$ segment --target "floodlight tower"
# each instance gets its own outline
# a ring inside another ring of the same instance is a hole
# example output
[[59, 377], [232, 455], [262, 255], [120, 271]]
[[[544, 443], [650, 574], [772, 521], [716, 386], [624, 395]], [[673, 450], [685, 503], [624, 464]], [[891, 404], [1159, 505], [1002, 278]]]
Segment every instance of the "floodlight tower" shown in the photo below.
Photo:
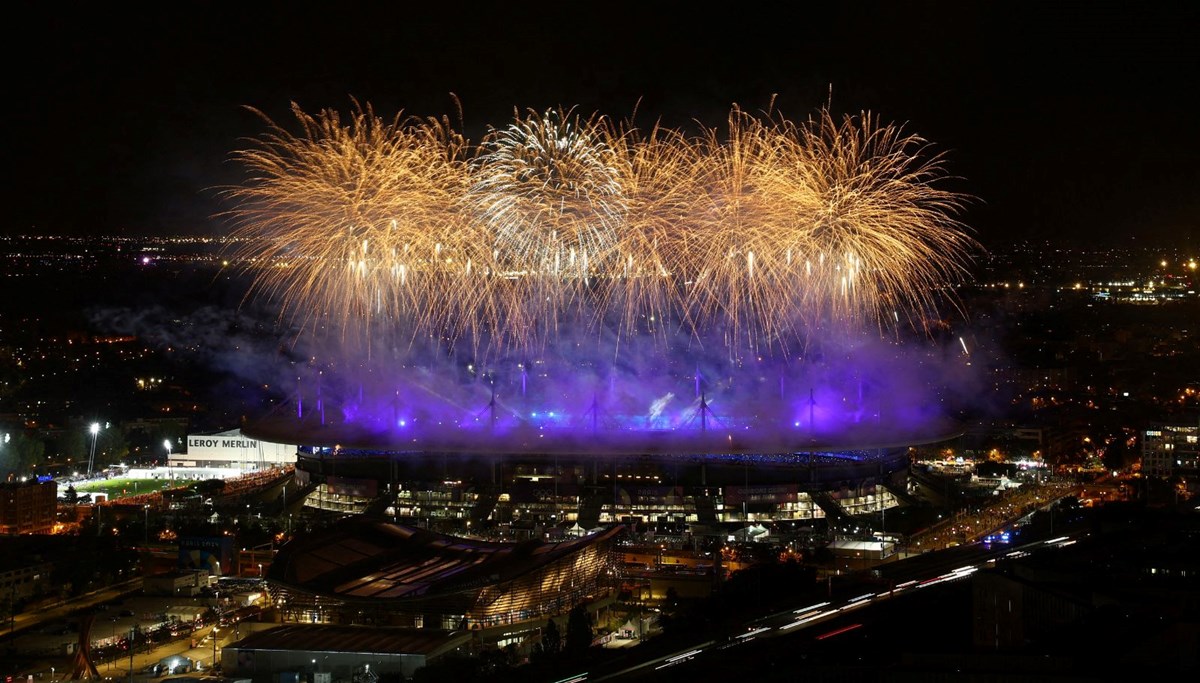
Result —
[[100, 425], [99, 423], [92, 423], [89, 427], [89, 431], [92, 437], [88, 463], [87, 477], [90, 479], [93, 473], [94, 459]]

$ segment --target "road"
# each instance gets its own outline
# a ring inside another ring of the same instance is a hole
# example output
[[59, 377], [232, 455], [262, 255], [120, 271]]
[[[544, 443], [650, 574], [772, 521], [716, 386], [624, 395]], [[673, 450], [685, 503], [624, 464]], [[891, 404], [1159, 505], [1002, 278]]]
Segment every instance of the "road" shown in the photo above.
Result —
[[[200, 670], [207, 671], [211, 668], [215, 657], [219, 661], [221, 650], [250, 631], [273, 628], [277, 624], [244, 622], [235, 626], [204, 626], [186, 637], [177, 639], [155, 646], [148, 651], [138, 648], [131, 660], [128, 653], [114, 660], [96, 663], [98, 672], [105, 678], [129, 679], [132, 671], [132, 678], [139, 681], [147, 681], [152, 677], [144, 672], [151, 666], [167, 658], [178, 656], [187, 658]], [[69, 679], [71, 656], [62, 656], [29, 663], [14, 671], [1, 671], [4, 675], [13, 674], [20, 678], [32, 676], [38, 681], [50, 681], [65, 680]], [[80, 605], [72, 604], [70, 612], [81, 609]], [[215, 640], [208, 637], [215, 632], [217, 636]]]
[[[693, 644], [677, 648], [671, 653], [646, 658], [632, 663], [626, 659], [619, 670], [581, 672], [574, 678], [578, 681], [636, 680], [652, 677], [656, 680], [712, 680], [713, 671], [733, 669], [746, 658], [791, 658], [801, 653], [818, 655], [821, 650], [842, 647], [840, 643], [857, 638], [867, 638], [884, 611], [896, 613], [898, 604], [910, 596], [922, 596], [925, 600], [944, 601], [954, 594], [959, 599], [971, 575], [1002, 557], [1052, 551], [1074, 542], [1074, 535], [1064, 535], [1057, 538], [1010, 546], [979, 544], [930, 553], [888, 565], [875, 585], [861, 584], [852, 594], [834, 595], [806, 606], [754, 619], [743, 624], [742, 633], [724, 642], [697, 639]], [[753, 655], [742, 655], [737, 651], [743, 648], [754, 651]], [[969, 624], [959, 630], [969, 632]]]
[[56, 621], [104, 603], [116, 601], [128, 596], [139, 593], [142, 589], [143, 581], [141, 576], [127, 581], [71, 600], [54, 606], [16, 615], [5, 630], [5, 635], [16, 634], [39, 625]]

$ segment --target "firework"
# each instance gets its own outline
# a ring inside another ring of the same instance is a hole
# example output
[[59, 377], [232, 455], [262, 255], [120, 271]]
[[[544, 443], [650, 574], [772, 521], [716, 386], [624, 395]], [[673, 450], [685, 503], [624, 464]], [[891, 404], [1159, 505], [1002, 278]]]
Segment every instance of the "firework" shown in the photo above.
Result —
[[794, 249], [793, 242], [804, 239], [804, 222], [778, 221], [773, 211], [802, 217], [813, 201], [804, 192], [780, 193], [777, 176], [781, 173], [780, 134], [767, 123], [736, 109], [729, 116], [727, 136], [716, 129], [706, 130], [702, 137], [703, 150], [690, 174], [696, 180], [699, 205], [694, 215], [691, 240], [687, 250], [690, 287], [686, 306], [694, 318], [706, 325], [721, 325], [724, 343], [732, 348], [754, 348], [782, 339], [801, 311], [789, 273], [790, 263], [782, 256]]
[[462, 265], [453, 258], [463, 247], [451, 239], [462, 235], [454, 205], [466, 188], [467, 170], [461, 152], [465, 142], [442, 121], [397, 117], [387, 122], [375, 116], [369, 107], [357, 110], [345, 124], [338, 113], [328, 109], [313, 117], [292, 106], [303, 133], [295, 136], [269, 121], [270, 130], [255, 147], [237, 153], [236, 158], [249, 172], [252, 180], [225, 193], [235, 204], [237, 257], [257, 270], [252, 293], [280, 298], [282, 314], [305, 329], [331, 328], [345, 334], [360, 323], [366, 330], [386, 320], [389, 325], [410, 321], [414, 328], [438, 328], [453, 316], [445, 306], [432, 306], [431, 293], [446, 282], [460, 282]]
[[691, 270], [687, 256], [693, 249], [690, 218], [696, 214], [697, 194], [690, 172], [699, 166], [699, 147], [678, 131], [657, 126], [644, 133], [629, 124], [611, 129], [608, 141], [623, 161], [621, 165], [626, 210], [624, 228], [619, 234], [615, 247], [604, 260], [597, 319], [613, 321], [619, 336], [649, 333], [661, 338], [675, 328], [692, 329], [692, 321], [682, 304], [691, 285], [687, 278]]
[[936, 187], [934, 182], [943, 178], [942, 155], [927, 155], [928, 142], [896, 127], [879, 125], [873, 116], [845, 117], [839, 125], [826, 109], [796, 129], [806, 162], [794, 164], [783, 178], [788, 187], [797, 186], [816, 203], [807, 217], [807, 253], [803, 253], [806, 278], [820, 285], [806, 288], [801, 310], [854, 321], [868, 319], [878, 324], [895, 312], [926, 315], [935, 312], [935, 294], [941, 287], [962, 279], [975, 244], [954, 216], [961, 211], [965, 197]]
[[248, 182], [228, 190], [242, 261], [255, 270], [254, 293], [279, 298], [284, 316], [304, 328], [370, 338], [381, 332], [453, 344], [462, 338], [493, 351], [537, 351], [556, 338], [562, 327], [609, 331], [618, 339], [646, 334], [708, 340], [717, 335], [731, 351], [793, 350], [815, 332], [835, 325], [885, 327], [901, 317], [915, 322], [935, 309], [940, 289], [962, 276], [975, 244], [955, 217], [966, 198], [935, 186], [944, 176], [941, 156], [929, 154], [927, 142], [865, 114], [836, 121], [827, 109], [799, 124], [771, 112], [757, 117], [734, 107], [724, 129], [705, 128], [695, 136], [657, 126], [645, 132], [630, 124], [560, 109], [520, 116], [472, 145], [443, 119], [378, 118], [369, 107], [358, 107], [346, 123], [332, 110], [311, 116], [293, 107], [302, 132], [294, 135], [268, 120], [269, 132], [235, 157], [249, 172]]
[[489, 323], [526, 343], [524, 332], [557, 322], [561, 312], [579, 303], [595, 272], [603, 270], [603, 261], [611, 257], [625, 222], [626, 200], [621, 182], [623, 161], [605, 139], [608, 131], [603, 117], [582, 118], [570, 111], [551, 110], [541, 114], [533, 112], [505, 128], [493, 131], [484, 139], [472, 167], [472, 185], [465, 198], [466, 216], [489, 238], [497, 270], [508, 281], [503, 290], [492, 289], [489, 293], [499, 295], [487, 307]]

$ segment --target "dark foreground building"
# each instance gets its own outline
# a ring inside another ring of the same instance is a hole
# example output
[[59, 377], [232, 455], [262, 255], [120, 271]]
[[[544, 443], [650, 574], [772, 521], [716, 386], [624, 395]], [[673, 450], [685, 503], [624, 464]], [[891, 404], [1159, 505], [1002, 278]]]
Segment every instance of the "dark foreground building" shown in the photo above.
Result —
[[0, 535], [5, 536], [50, 533], [56, 523], [57, 501], [57, 484], [53, 480], [43, 481], [13, 482], [0, 482]]
[[301, 625], [292, 624], [253, 634], [223, 649], [221, 653], [222, 671], [234, 677], [259, 681], [313, 681], [323, 672], [330, 680], [367, 682], [391, 674], [411, 678], [415, 671], [446, 655], [462, 651], [472, 638], [471, 632], [449, 632], [431, 629], [376, 628], [360, 626]]

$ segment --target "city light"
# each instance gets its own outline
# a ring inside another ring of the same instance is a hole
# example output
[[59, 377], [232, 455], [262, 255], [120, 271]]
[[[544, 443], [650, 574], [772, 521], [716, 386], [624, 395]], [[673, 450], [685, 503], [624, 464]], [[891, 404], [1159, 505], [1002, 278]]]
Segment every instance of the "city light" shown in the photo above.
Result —
[[89, 427], [89, 432], [92, 436], [88, 462], [87, 477], [90, 479], [92, 475], [93, 471], [96, 447], [98, 437], [101, 427], [99, 423], [92, 423]]

